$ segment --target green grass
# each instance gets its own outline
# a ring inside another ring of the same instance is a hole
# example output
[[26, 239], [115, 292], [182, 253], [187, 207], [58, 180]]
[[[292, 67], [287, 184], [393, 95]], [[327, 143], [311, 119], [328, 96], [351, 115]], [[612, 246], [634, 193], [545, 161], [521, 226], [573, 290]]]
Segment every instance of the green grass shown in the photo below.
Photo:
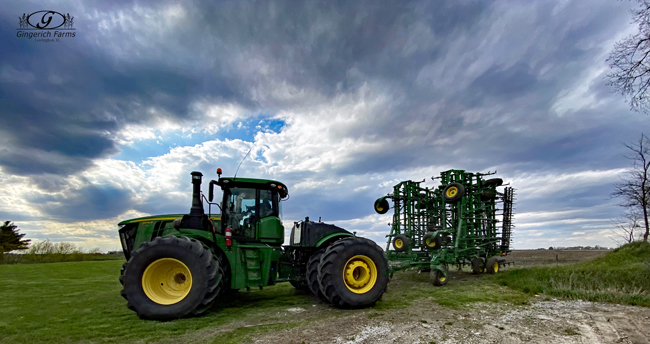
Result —
[[650, 307], [650, 244], [646, 242], [636, 242], [617, 249], [602, 257], [576, 264], [556, 266], [542, 266], [510, 270], [499, 274], [494, 277], [500, 284], [530, 294], [540, 294], [593, 301], [618, 303]]
[[88, 262], [0, 265], [0, 274], [3, 278], [0, 287], [0, 343], [126, 343], [165, 342], [239, 343], [256, 334], [300, 325], [302, 320], [293, 321], [280, 313], [290, 307], [310, 308], [315, 301], [311, 298], [299, 293], [287, 283], [254, 292], [242, 292], [223, 301], [204, 316], [165, 322], [139, 320], [135, 313], [125, 308], [125, 301], [119, 294], [121, 287], [117, 279], [123, 261], [95, 261]]

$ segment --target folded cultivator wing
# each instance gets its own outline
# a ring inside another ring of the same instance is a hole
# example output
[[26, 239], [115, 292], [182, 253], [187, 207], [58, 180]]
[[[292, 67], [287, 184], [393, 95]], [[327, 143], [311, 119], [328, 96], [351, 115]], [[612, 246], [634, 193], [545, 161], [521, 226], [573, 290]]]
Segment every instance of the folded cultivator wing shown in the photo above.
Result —
[[392, 193], [375, 200], [375, 211], [384, 215], [390, 208], [388, 200], [392, 200], [394, 213], [386, 251], [392, 272], [410, 268], [430, 269], [432, 281], [436, 285], [446, 285], [449, 265], [470, 265], [473, 273], [487, 272], [494, 273], [505, 263], [504, 256], [510, 252], [514, 195], [514, 188], [507, 186], [501, 192], [497, 189], [504, 184], [501, 178], [483, 179], [486, 174], [466, 172], [462, 170], [449, 170], [434, 179], [441, 179], [441, 185], [432, 189], [421, 187], [421, 182], [405, 181], [395, 185]]

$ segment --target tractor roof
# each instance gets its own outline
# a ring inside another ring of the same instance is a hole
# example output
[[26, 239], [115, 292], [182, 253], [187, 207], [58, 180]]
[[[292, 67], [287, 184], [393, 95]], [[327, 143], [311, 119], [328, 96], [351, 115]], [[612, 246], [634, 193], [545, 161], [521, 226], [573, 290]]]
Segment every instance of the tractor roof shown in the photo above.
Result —
[[287, 196], [288, 192], [286, 185], [278, 181], [266, 179], [246, 178], [221, 177], [217, 183], [218, 184], [224, 186], [234, 186], [241, 185], [245, 187], [259, 187], [263, 185], [269, 188], [277, 188], [283, 198]]

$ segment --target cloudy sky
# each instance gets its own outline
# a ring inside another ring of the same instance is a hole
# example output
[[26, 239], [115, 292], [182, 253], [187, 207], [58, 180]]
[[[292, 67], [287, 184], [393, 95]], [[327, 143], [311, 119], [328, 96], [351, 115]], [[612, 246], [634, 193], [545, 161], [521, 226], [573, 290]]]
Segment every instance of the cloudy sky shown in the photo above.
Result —
[[[618, 177], [629, 165], [623, 144], [635, 140], [647, 127], [650, 117], [630, 111], [623, 98], [606, 86], [607, 57], [615, 42], [635, 32], [629, 12], [636, 2], [608, 0], [554, 1], [294, 2], [246, 1], [177, 3], [152, 1], [5, 1], [0, 11], [0, 220], [11, 220], [32, 240], [70, 241], [85, 248], [119, 249], [116, 224], [123, 219], [153, 214], [188, 212], [190, 205], [190, 172], [197, 169], [213, 180], [218, 166], [231, 176], [246, 153], [252, 150], [237, 175], [273, 179], [287, 183], [292, 197], [284, 206], [285, 224], [308, 216], [323, 219], [378, 241], [383, 246], [391, 217], [373, 213], [373, 200], [392, 191], [392, 185], [403, 180], [427, 180], [426, 186], [437, 185], [429, 178], [451, 168], [480, 172], [494, 171], [517, 190], [514, 248], [583, 245], [614, 246], [612, 222], [622, 211], [609, 196]], [[75, 37], [63, 37], [57, 42], [43, 42], [36, 38], [18, 37], [19, 16], [42, 10], [51, 10], [74, 16]]]

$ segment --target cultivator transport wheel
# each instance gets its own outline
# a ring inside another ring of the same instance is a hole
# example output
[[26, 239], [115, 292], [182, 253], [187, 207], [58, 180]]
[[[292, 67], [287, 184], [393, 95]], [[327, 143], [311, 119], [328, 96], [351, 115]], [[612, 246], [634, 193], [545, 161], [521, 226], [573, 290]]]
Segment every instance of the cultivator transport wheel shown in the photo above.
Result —
[[396, 252], [403, 252], [407, 250], [409, 245], [409, 240], [407, 236], [401, 234], [396, 236], [395, 237], [393, 241], [393, 247]]
[[423, 238], [423, 240], [426, 247], [430, 249], [436, 249], [441, 247], [442, 246], [441, 239], [440, 237], [436, 237], [433, 232], [428, 232]]
[[383, 214], [387, 213], [390, 208], [388, 201], [388, 200], [382, 197], [382, 198], [376, 200], [374, 204], [374, 208], [377, 213], [379, 214]]
[[500, 178], [492, 178], [484, 181], [483, 186], [488, 187], [493, 186], [497, 187], [502, 185], [503, 184], [503, 180]]
[[319, 300], [326, 303], [329, 302], [321, 290], [319, 286], [318, 277], [318, 267], [320, 263], [322, 255], [325, 253], [326, 247], [317, 251], [311, 256], [307, 262], [307, 274], [306, 276], [309, 290], [315, 295], [317, 296]]
[[445, 267], [443, 267], [443, 271], [435, 269], [432, 269], [430, 273], [430, 278], [432, 282], [435, 286], [443, 286], [447, 284], [448, 276], [448, 269]]
[[335, 306], [343, 308], [357, 308], [371, 305], [381, 298], [386, 289], [388, 281], [388, 263], [382, 249], [370, 240], [358, 237], [351, 237], [337, 241], [328, 247], [321, 259], [318, 270], [318, 279], [320, 289], [328, 300]]
[[497, 273], [499, 269], [499, 264], [498, 259], [497, 257], [493, 257], [489, 259], [488, 258], [486, 265], [486, 270], [488, 274], [493, 274]]
[[443, 197], [447, 203], [454, 203], [458, 201], [463, 197], [465, 193], [465, 189], [463, 185], [459, 183], [450, 183], [443, 191]]
[[120, 280], [123, 286], [121, 294], [127, 301], [127, 307], [135, 311], [140, 318], [166, 320], [201, 314], [211, 307], [222, 289], [223, 283], [223, 275], [219, 261], [208, 247], [196, 240], [185, 237], [166, 236], [157, 238], [150, 242], [145, 243], [137, 250], [132, 253], [130, 258], [124, 266]]
[[474, 274], [479, 274], [484, 272], [484, 264], [482, 259], [480, 258], [473, 258], [471, 262], [471, 273]]

